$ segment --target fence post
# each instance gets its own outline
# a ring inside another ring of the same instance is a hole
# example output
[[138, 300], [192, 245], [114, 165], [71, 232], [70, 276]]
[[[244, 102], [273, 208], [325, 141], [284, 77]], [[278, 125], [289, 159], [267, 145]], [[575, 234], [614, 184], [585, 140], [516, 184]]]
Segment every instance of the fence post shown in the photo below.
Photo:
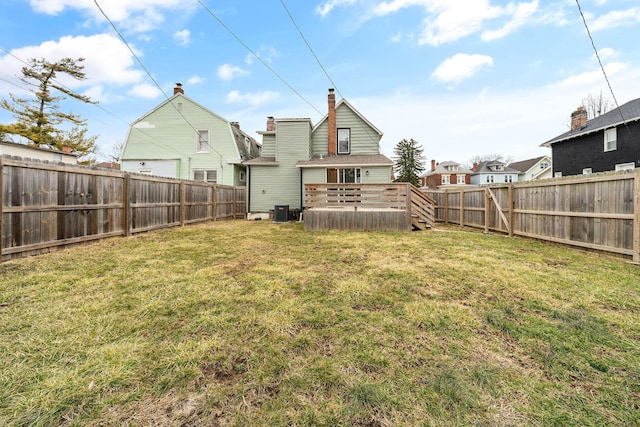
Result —
[[445, 189], [444, 194], [444, 210], [445, 208], [444, 216], [445, 224], [448, 225], [449, 223], [449, 215], [448, 196], [448, 191], [449, 190]]
[[185, 213], [186, 215], [185, 206], [185, 202], [186, 194], [185, 185], [184, 181], [181, 181], [179, 185], [180, 199], [180, 225], [182, 228], [185, 224]]
[[490, 220], [490, 216], [491, 200], [489, 191], [488, 187], [485, 187], [485, 223], [484, 232], [487, 233], [489, 232]]
[[640, 263], [640, 170], [635, 172], [634, 179], [634, 209], [633, 232], [633, 262]]
[[405, 186], [406, 207], [407, 213], [407, 227], [408, 231], [412, 231], [412, 210], [411, 189], [411, 183], [406, 183]]
[[508, 215], [509, 221], [509, 237], [514, 237], [514, 228], [515, 226], [514, 221], [515, 217], [514, 210], [514, 188], [513, 184], [509, 184], [508, 191], [508, 197], [509, 217]]
[[460, 190], [459, 195], [460, 199], [459, 208], [459, 222], [461, 227], [465, 226], [464, 225], [464, 215], [465, 211], [464, 198], [465, 193], [464, 190]]
[[4, 194], [5, 194], [3, 185], [3, 162], [1, 154], [0, 156], [0, 263], [2, 260], [2, 253], [4, 248], [3, 245], [4, 241], [3, 234], [3, 216]]
[[125, 173], [123, 177], [123, 204], [122, 225], [124, 233], [124, 237], [130, 236], [130, 227], [131, 229], [130, 220], [130, 191], [131, 181], [129, 173]]
[[217, 203], [218, 205], [217, 198], [217, 184], [214, 184], [212, 188], [212, 193], [213, 213], [213, 221], [216, 221], [218, 217], [218, 208]]

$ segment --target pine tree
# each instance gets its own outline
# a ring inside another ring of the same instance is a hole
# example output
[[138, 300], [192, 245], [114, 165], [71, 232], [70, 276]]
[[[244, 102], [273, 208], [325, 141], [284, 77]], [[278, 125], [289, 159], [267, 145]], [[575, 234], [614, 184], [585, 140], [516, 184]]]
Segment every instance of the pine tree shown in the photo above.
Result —
[[[31, 59], [28, 65], [22, 68], [22, 82], [29, 86], [34, 98], [23, 98], [10, 94], [12, 103], [4, 99], [0, 103], [1, 107], [13, 113], [16, 122], [8, 125], [0, 124], [0, 133], [16, 135], [25, 138], [35, 145], [43, 145], [58, 149], [68, 146], [72, 151], [82, 156], [95, 152], [96, 137], [87, 137], [86, 120], [75, 114], [62, 112], [58, 108], [58, 103], [68, 97], [78, 100], [84, 103], [95, 103], [88, 97], [77, 93], [62, 85], [56, 81], [58, 74], [63, 74], [78, 80], [85, 80], [84, 66], [80, 64], [84, 59], [64, 58], [56, 62], [50, 62], [44, 59]], [[65, 124], [71, 124], [71, 129], [64, 129]]]
[[423, 155], [423, 148], [418, 142], [412, 139], [408, 140], [404, 139], [394, 147], [394, 163], [395, 161], [394, 169], [396, 173], [396, 181], [403, 182], [408, 182], [416, 186], [420, 185], [419, 178], [420, 174], [425, 170], [425, 159]]

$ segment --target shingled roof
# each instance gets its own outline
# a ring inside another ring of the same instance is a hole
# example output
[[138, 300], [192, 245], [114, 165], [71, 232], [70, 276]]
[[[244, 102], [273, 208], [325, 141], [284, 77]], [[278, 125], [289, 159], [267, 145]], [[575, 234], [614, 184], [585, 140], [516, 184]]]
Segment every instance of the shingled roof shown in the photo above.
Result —
[[602, 130], [608, 128], [620, 125], [626, 122], [630, 122], [640, 120], [640, 98], [628, 102], [617, 108], [599, 116], [587, 121], [585, 126], [576, 130], [566, 132], [541, 144], [540, 146], [550, 147], [552, 144]]

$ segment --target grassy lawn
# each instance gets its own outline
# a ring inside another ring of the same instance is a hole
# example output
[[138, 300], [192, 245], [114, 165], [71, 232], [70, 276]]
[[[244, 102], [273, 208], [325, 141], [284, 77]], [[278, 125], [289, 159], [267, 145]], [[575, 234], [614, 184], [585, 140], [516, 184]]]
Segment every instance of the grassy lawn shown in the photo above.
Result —
[[275, 224], [265, 221], [232, 221], [154, 232], [0, 264], [0, 425], [53, 425], [366, 426], [467, 425], [490, 426], [640, 425], [640, 268], [618, 258], [532, 241], [443, 228], [435, 232], [393, 233], [305, 233], [300, 224]]

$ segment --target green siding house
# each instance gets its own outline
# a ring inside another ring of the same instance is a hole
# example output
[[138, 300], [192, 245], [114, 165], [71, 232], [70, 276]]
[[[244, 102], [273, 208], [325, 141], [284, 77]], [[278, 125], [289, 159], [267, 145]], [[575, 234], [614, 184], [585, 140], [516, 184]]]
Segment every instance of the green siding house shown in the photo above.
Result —
[[130, 127], [121, 155], [121, 169], [125, 171], [158, 176], [201, 181], [226, 185], [241, 186], [246, 185], [246, 167], [243, 162], [260, 156], [260, 146], [255, 140], [239, 129], [239, 123], [230, 122], [185, 96], [181, 83], [176, 85], [173, 96], [134, 122]]
[[303, 209], [304, 185], [314, 183], [391, 183], [393, 161], [380, 153], [380, 141], [383, 134], [344, 99], [336, 104], [334, 91], [330, 88], [328, 96], [328, 114], [314, 126], [309, 118], [267, 118], [267, 131], [259, 131], [263, 138], [262, 145], [262, 156], [245, 162], [248, 169], [248, 197], [247, 206], [250, 218], [267, 218], [269, 212], [279, 205], [288, 205], [290, 210]]

